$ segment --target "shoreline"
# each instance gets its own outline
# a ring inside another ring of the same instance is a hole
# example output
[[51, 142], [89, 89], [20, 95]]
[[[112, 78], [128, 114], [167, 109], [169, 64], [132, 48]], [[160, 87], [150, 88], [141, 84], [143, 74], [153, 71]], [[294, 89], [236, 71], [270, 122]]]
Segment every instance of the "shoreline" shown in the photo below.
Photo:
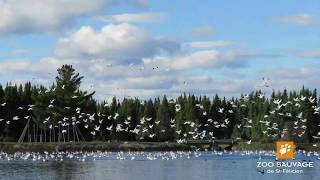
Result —
[[[5, 152], [11, 153], [18, 152], [42, 152], [46, 151], [50, 152], [73, 151], [185, 151], [194, 150], [200, 147], [198, 147], [186, 144], [180, 144], [172, 142], [109, 142], [95, 141], [93, 142], [63, 142], [57, 143], [41, 142], [31, 143], [23, 142], [25, 143], [7, 142], [0, 142], [0, 151]], [[227, 151], [251, 151], [262, 150], [269, 151], [275, 150], [275, 143], [254, 143], [250, 144], [242, 143], [238, 143]], [[319, 150], [320, 145], [318, 143], [316, 147], [311, 144], [297, 144], [295, 148], [298, 150], [315, 151]], [[218, 148], [214, 148], [214, 150], [222, 151], [226, 149], [219, 147]]]
[[96, 141], [92, 142], [63, 142], [57, 143], [59, 142], [52, 143], [46, 142], [26, 143], [4, 142], [0, 142], [0, 151], [12, 153], [13, 152], [42, 152], [46, 151], [50, 152], [73, 151], [186, 151], [191, 150], [191, 147], [187, 145], [169, 142], [168, 143], [162, 142], [105, 142]]

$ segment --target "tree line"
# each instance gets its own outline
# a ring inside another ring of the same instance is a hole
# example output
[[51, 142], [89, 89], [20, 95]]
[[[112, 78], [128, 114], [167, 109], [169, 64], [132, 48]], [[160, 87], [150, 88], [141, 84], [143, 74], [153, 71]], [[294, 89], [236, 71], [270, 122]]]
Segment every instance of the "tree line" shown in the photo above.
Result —
[[27, 83], [20, 85], [8, 83], [4, 86], [0, 85], [0, 141], [49, 142], [92, 141], [98, 140], [103, 141], [170, 141], [183, 143], [189, 140], [207, 139], [211, 140], [218, 139], [228, 139], [232, 138], [241, 141], [271, 142], [281, 139], [289, 139], [298, 142], [315, 142], [320, 136], [320, 128], [319, 103], [316, 89], [312, 90], [304, 87], [298, 91], [292, 90], [275, 91], [268, 97], [260, 90], [227, 99], [218, 95], [213, 97], [201, 96], [196, 96], [192, 94], [183, 94], [173, 99], [167, 98], [166, 96], [143, 100], [136, 98], [123, 98], [121, 101], [115, 97], [109, 102], [96, 100], [93, 96], [95, 92], [90, 92], [79, 90], [83, 76], [79, 75], [71, 65], [64, 65], [56, 71], [59, 71], [55, 82], [49, 87]]

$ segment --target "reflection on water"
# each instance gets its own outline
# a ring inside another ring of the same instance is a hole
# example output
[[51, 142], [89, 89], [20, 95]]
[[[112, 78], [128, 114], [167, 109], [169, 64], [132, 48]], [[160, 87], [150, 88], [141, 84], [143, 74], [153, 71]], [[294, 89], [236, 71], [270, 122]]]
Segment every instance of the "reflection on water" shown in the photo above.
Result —
[[[271, 179], [275, 180], [280, 179], [311, 179], [318, 180], [320, 176], [320, 161], [313, 157], [308, 157], [303, 155], [298, 156], [297, 160], [310, 159], [315, 162], [315, 168], [304, 169], [304, 174], [270, 174], [257, 172], [256, 163], [259, 159], [259, 156], [253, 155], [244, 156], [237, 154], [215, 155], [203, 152], [200, 156], [184, 157], [175, 159], [165, 160], [158, 159], [156, 160], [149, 160], [137, 157], [133, 160], [117, 160], [116, 153], [108, 155], [108, 158], [98, 158], [95, 160], [88, 160], [84, 162], [77, 160], [51, 161], [46, 162], [27, 160], [0, 160], [0, 179], [20, 180], [21, 179], [61, 179], [92, 180], [96, 179], [100, 180], [151, 180], [172, 180], [176, 179], [191, 180], [197, 180], [208, 179], [212, 180], [227, 179], [261, 179]], [[274, 161], [273, 156], [262, 156], [262, 161]]]

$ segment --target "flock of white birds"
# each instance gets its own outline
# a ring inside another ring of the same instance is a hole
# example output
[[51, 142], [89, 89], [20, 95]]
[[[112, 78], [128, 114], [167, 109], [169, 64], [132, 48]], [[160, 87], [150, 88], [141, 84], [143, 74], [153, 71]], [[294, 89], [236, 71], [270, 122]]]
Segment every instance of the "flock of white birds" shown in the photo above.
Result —
[[[94, 137], [99, 132], [104, 130], [107, 131], [125, 132], [134, 134], [147, 133], [149, 138], [154, 138], [156, 134], [154, 129], [160, 124], [160, 121], [156, 121], [149, 117], [142, 117], [137, 125], [133, 127], [130, 115], [126, 118], [124, 122], [114, 124], [103, 129], [101, 127], [102, 123], [113, 120], [116, 122], [119, 117], [119, 112], [112, 115], [107, 115], [99, 112], [92, 114], [83, 113], [79, 107], [72, 109], [69, 106], [64, 108], [76, 113], [71, 117], [64, 117], [55, 124], [50, 116], [44, 119], [42, 123], [48, 128], [51, 129], [60, 130], [63, 135], [67, 133], [70, 127], [78, 126], [82, 126], [90, 132]], [[269, 119], [272, 116], [278, 116], [279, 120], [282, 117], [293, 118], [295, 119], [294, 123], [295, 135], [301, 138], [305, 133], [307, 128], [306, 123], [308, 120], [302, 112], [295, 116], [290, 112], [284, 112], [284, 110], [288, 105], [298, 109], [303, 105], [300, 103], [308, 103], [315, 104], [315, 97], [300, 96], [293, 99], [293, 101], [289, 101], [284, 102], [279, 99], [273, 99], [274, 108], [265, 115], [264, 115], [263, 119], [258, 122], [265, 126], [263, 133], [268, 136], [272, 136], [276, 137], [280, 134], [282, 138], [289, 130], [286, 128], [280, 129], [278, 123]], [[201, 125], [191, 121], [185, 121], [183, 126], [188, 126], [190, 131], [186, 132], [176, 129], [176, 119], [170, 119], [170, 126], [180, 138], [176, 141], [179, 143], [183, 143], [187, 141], [187, 139], [216, 139], [213, 135], [214, 131], [199, 130]], [[234, 113], [233, 109], [226, 110], [223, 108], [218, 108], [218, 112], [226, 117], [221, 123], [209, 117], [204, 125], [206, 127], [213, 127], [216, 129], [223, 128], [227, 128], [230, 122], [226, 115]], [[238, 129], [245, 128], [254, 128], [253, 120], [245, 117], [236, 126]], [[21, 117], [17, 116], [13, 116], [12, 119], [0, 119], [0, 123], [4, 122], [9, 125], [23, 118], [28, 120], [32, 116]], [[247, 93], [243, 98], [242, 104], [239, 106], [245, 109], [248, 103], [256, 103], [249, 101], [249, 96]], [[180, 113], [182, 106], [170, 98], [169, 103], [174, 104], [176, 113]], [[196, 104], [196, 108], [199, 108], [203, 116], [207, 116], [208, 112], [205, 111], [203, 104]], [[28, 111], [32, 111], [35, 106], [31, 104], [25, 107], [18, 107], [18, 111], [27, 108]], [[314, 114], [320, 114], [320, 106], [312, 106]], [[55, 105], [55, 99], [51, 99], [47, 108], [53, 108]], [[230, 101], [233, 108], [239, 107], [234, 102]], [[320, 132], [312, 138], [320, 139]], [[6, 101], [0, 104], [2, 108], [6, 106]], [[261, 93], [258, 97], [262, 99], [266, 96]], [[167, 133], [164, 128], [160, 133]], [[251, 138], [246, 143], [251, 144]], [[105, 107], [110, 106], [106, 102]], [[140, 140], [145, 139], [141, 135]], [[74, 100], [79, 97], [73, 96]]]
[[[87, 161], [104, 160], [116, 160], [139, 161], [168, 160], [209, 160], [217, 158], [226, 157], [241, 157], [248, 156], [260, 159], [264, 158], [271, 159], [275, 159], [275, 151], [266, 151], [262, 150], [258, 151], [200, 151], [196, 150], [194, 151], [163, 151], [157, 152], [135, 151], [134, 152], [126, 151], [113, 152], [107, 151], [99, 151], [95, 152], [81, 151], [65, 152], [67, 151], [57, 152], [48, 152], [46, 151], [41, 153], [37, 152], [20, 152], [10, 153], [0, 152], [0, 160], [9, 161], [23, 160], [24, 161], [46, 162], [50, 162], [55, 161], [59, 162], [66, 161], [78, 161], [83, 162]], [[298, 158], [302, 158], [303, 160], [312, 159], [320, 160], [320, 154], [315, 151], [309, 151], [299, 150], [295, 153]]]
[[[92, 136], [96, 136], [100, 131], [111, 131], [133, 133], [133, 134], [146, 133], [149, 138], [153, 138], [157, 135], [154, 130], [160, 123], [160, 121], [156, 121], [149, 117], [142, 117], [137, 125], [132, 127], [131, 116], [126, 117], [124, 122], [115, 124], [102, 129], [101, 126], [105, 121], [117, 120], [119, 117], [119, 113], [108, 115], [101, 113], [88, 114], [80, 111], [82, 110], [78, 107], [75, 110], [70, 107], [65, 107], [65, 109], [76, 112], [73, 117], [64, 117], [55, 124], [52, 120], [53, 118], [49, 116], [43, 120], [43, 124], [50, 129], [60, 130], [63, 135], [67, 134], [70, 126], [82, 126], [90, 132]], [[145, 160], [156, 160], [188, 159], [202, 156], [204, 152], [200, 152], [198, 148], [196, 151], [174, 152], [93, 152], [83, 152], [79, 151], [73, 152], [50, 152], [39, 153], [29, 152], [25, 153], [19, 152], [12, 154], [0, 152], [0, 160], [11, 160], [20, 159], [38, 161], [62, 161], [65, 159], [71, 159], [81, 161], [101, 159], [135, 160], [138, 158]], [[284, 112], [284, 109], [289, 106], [300, 108], [304, 102], [314, 104], [316, 99], [313, 97], [300, 96], [295, 98], [291, 101], [284, 102], [279, 99], [273, 99], [274, 108], [267, 113], [260, 122], [265, 128], [263, 133], [268, 136], [277, 136], [280, 134], [282, 138], [289, 131], [286, 128], [280, 129], [278, 123], [269, 119], [272, 116], [295, 118], [294, 125], [295, 132], [298, 137], [302, 137], [305, 133], [307, 128], [305, 115], [301, 112], [294, 116], [291, 112]], [[189, 139], [215, 139], [213, 131], [199, 130], [200, 125], [195, 122], [189, 121], [184, 122], [184, 125], [189, 127], [190, 131], [186, 132], [176, 129], [176, 119], [170, 119], [170, 126], [180, 138], [177, 141], [177, 143], [184, 143]], [[275, 156], [273, 151], [258, 151], [224, 152], [210, 151], [211, 155], [218, 156], [226, 155], [234, 153], [241, 155]], [[222, 122], [209, 117], [204, 125], [206, 127], [214, 127], [214, 129], [227, 128], [230, 122], [229, 118], [225, 118]], [[255, 126], [252, 119], [247, 118], [243, 118], [240, 123], [235, 126], [239, 129], [244, 128], [252, 129]], [[31, 116], [21, 117], [13, 115], [12, 119], [0, 119], [0, 123], [3, 122], [9, 125], [21, 119], [31, 119]], [[249, 94], [243, 96], [243, 104], [237, 105], [233, 102], [230, 102], [233, 108], [241, 107], [246, 108], [249, 100]], [[182, 106], [174, 100], [170, 98], [169, 103], [174, 104], [176, 113], [181, 112]], [[225, 116], [234, 113], [233, 109], [226, 110], [220, 107], [217, 111]], [[307, 156], [314, 156], [319, 159], [319, 154], [315, 152], [298, 151]], [[203, 116], [209, 115], [202, 104], [196, 104]], [[18, 110], [24, 110], [33, 111], [35, 105], [31, 104], [24, 107], [18, 107]], [[269, 79], [263, 79], [261, 86], [270, 87]], [[314, 114], [320, 114], [320, 106], [312, 106]], [[52, 99], [46, 108], [51, 108], [55, 107], [55, 99]], [[312, 138], [320, 140], [320, 131]], [[6, 108], [6, 102], [1, 102], [0, 108]], [[258, 97], [262, 99], [266, 97], [262, 92]], [[250, 140], [246, 140], [247, 144], [251, 144], [253, 136]], [[71, 98], [77, 99], [79, 97], [75, 96]], [[167, 133], [164, 129], [160, 132]], [[106, 102], [105, 107], [110, 106]], [[140, 140], [145, 139], [141, 135]]]

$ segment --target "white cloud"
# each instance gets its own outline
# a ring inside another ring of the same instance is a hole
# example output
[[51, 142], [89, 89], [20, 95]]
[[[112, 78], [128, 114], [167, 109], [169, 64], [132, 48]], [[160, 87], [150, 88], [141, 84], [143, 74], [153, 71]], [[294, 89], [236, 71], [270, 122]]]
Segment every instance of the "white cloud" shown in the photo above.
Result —
[[[96, 91], [95, 97], [101, 100], [111, 97], [115, 95], [120, 98], [129, 96], [134, 97], [147, 98], [161, 96], [165, 94], [170, 97], [174, 97], [183, 93], [192, 93], [198, 95], [203, 95], [212, 96], [216, 93], [226, 97], [237, 96], [241, 93], [247, 93], [256, 89], [261, 89], [257, 85], [261, 83], [261, 77], [270, 78], [271, 84], [270, 91], [273, 89], [280, 90], [284, 88], [293, 89], [299, 89], [303, 85], [313, 88], [319, 84], [319, 80], [317, 77], [317, 69], [312, 67], [292, 68], [277, 68], [265, 70], [264, 72], [253, 75], [248, 72], [247, 77], [239, 76], [231, 76], [229, 71], [220, 70], [219, 77], [209, 73], [204, 74], [193, 72], [194, 68], [201, 68], [202, 70], [207, 67], [198, 64], [194, 64], [181, 68], [172, 68], [168, 71], [164, 60], [173, 61], [175, 64], [175, 60], [172, 56], [172, 60], [163, 58], [144, 60], [143, 64], [127, 65], [120, 65], [104, 66], [105, 60], [93, 60], [87, 61], [71, 59], [44, 58], [37, 61], [32, 62], [25, 60], [20, 60], [0, 62], [0, 72], [15, 82], [24, 82], [29, 79], [34, 83], [43, 83], [48, 86], [53, 82], [56, 74], [56, 69], [65, 63], [72, 64], [79, 73], [84, 76], [82, 88], [89, 91]], [[159, 69], [153, 69], [154, 65], [158, 65]], [[216, 67], [212, 66], [216, 71], [222, 65]], [[269, 90], [263, 89], [267, 92]], [[193, 66], [193, 68], [188, 67]], [[144, 69], [139, 68], [144, 67]]]
[[43, 58], [38, 61], [33, 62], [28, 60], [9, 60], [1, 61], [0, 64], [0, 74], [5, 75], [11, 74], [12, 75], [27, 75], [25, 76], [31, 75], [35, 75], [44, 77], [48, 77], [48, 74], [55, 73], [57, 68], [58, 68], [64, 64], [78, 64], [79, 62], [78, 60], [66, 59], [59, 59], [48, 57], [47, 58]]
[[134, 62], [140, 61], [143, 57], [150, 57], [160, 53], [172, 53], [179, 50], [180, 46], [177, 42], [166, 39], [154, 38], [147, 31], [136, 26], [125, 23], [116, 25], [110, 24], [105, 26], [99, 31], [94, 30], [92, 27], [86, 26], [82, 27], [77, 31], [68, 37], [60, 39], [56, 46], [55, 53], [58, 57], [87, 58], [102, 58], [113, 63]]
[[184, 73], [180, 72], [175, 74], [175, 76], [164, 74], [161, 76], [155, 76], [135, 78], [129, 77], [124, 77], [120, 80], [99, 80], [94, 83], [98, 95], [101, 99], [106, 98], [110, 98], [110, 96], [124, 97], [128, 96], [133, 97], [139, 97], [144, 99], [149, 98], [166, 95], [170, 97], [174, 97], [182, 94], [183, 93], [192, 93], [198, 95], [203, 95], [212, 96], [216, 93], [229, 97], [233, 96], [237, 96], [241, 93], [246, 93], [251, 90], [251, 84], [245, 81], [241, 80], [226, 79], [222, 80], [214, 79], [211, 77], [203, 75], [188, 75]]
[[152, 89], [154, 90], [161, 89], [165, 90], [170, 89], [173, 84], [176, 83], [176, 79], [174, 77], [166, 75], [167, 74], [164, 74], [160, 75], [153, 75], [145, 77], [128, 77], [124, 78], [119, 81], [113, 81], [115, 85], [121, 89]]
[[196, 27], [192, 29], [189, 33], [192, 35], [199, 36], [206, 36], [214, 34], [214, 30], [213, 27], [209, 26], [203, 26], [201, 27]]
[[19, 48], [21, 49], [15, 49], [10, 52], [12, 55], [24, 55], [29, 53], [29, 50], [27, 49], [23, 49]]
[[156, 66], [152, 64], [132, 64], [130, 65], [126, 64], [122, 64], [114, 65], [103, 59], [92, 59], [86, 63], [86, 67], [92, 74], [98, 78], [109, 79], [117, 79], [123, 77], [147, 77], [153, 75], [160, 75], [164, 73], [169, 74], [167, 73], [172, 73], [171, 72], [167, 70], [165, 66], [160, 66], [160, 68], [155, 70], [154, 67]]
[[320, 58], [320, 49], [312, 49], [308, 50], [297, 50], [291, 51], [292, 54], [299, 57], [306, 58]]
[[0, 0], [0, 33], [5, 34], [18, 33], [25, 34], [23, 33], [44, 32], [49, 32], [57, 30], [63, 27], [72, 25], [74, 22], [76, 17], [90, 15], [98, 11], [103, 9], [106, 5], [108, 1], [102, 0], [76, 0], [78, 1], [70, 0]]
[[275, 79], [284, 79], [288, 80], [292, 79], [293, 80], [297, 80], [301, 81], [302, 79], [306, 79], [315, 75], [317, 71], [315, 69], [311, 68], [302, 67], [300, 68], [277, 68], [265, 71], [264, 74], [268, 77], [272, 76]]
[[95, 17], [98, 19], [105, 22], [110, 23], [159, 23], [163, 21], [167, 16], [167, 14], [165, 13], [125, 13], [127, 14], [122, 14], [107, 16], [102, 16]]
[[27, 69], [27, 68], [30, 64], [29, 62], [25, 61], [3, 61], [5, 62], [1, 62], [0, 71], [0, 73], [4, 74], [10, 71], [18, 71]]
[[269, 83], [271, 84], [271, 88], [264, 89], [270, 93], [272, 89], [277, 90], [282, 90], [286, 88], [286, 89], [291, 90], [299, 90], [304, 86], [308, 88], [319, 88], [319, 84], [320, 82], [318, 76], [318, 71], [315, 67], [311, 67], [310, 66], [306, 67], [291, 67], [285, 68], [279, 67], [271, 69], [266, 70], [261, 73], [260, 76], [261, 77], [269, 78]]
[[274, 22], [285, 24], [303, 25], [314, 25], [319, 23], [320, 22], [320, 18], [319, 17], [308, 14], [296, 14], [298, 15], [286, 16], [278, 17], [273, 19]]
[[[18, 82], [24, 82], [31, 78], [36, 77], [32, 82], [39, 83], [45, 82], [45, 85], [50, 85], [54, 80], [56, 73], [56, 69], [63, 64], [72, 64], [79, 73], [85, 77], [82, 88], [91, 91], [97, 91], [96, 97], [100, 99], [106, 98], [115, 95], [119, 97], [129, 96], [133, 97], [138, 96], [142, 98], [161, 96], [165, 94], [172, 97], [184, 92], [191, 93], [212, 95], [215, 93], [222, 93], [229, 96], [234, 95], [236, 92], [243, 91], [244, 86], [242, 81], [230, 80], [222, 80], [214, 79], [207, 75], [197, 75], [191, 73], [191, 66], [198, 68], [207, 68], [200, 64], [188, 64], [188, 66], [176, 67], [176, 64], [180, 57], [171, 56], [171, 59], [164, 58], [146, 59], [140, 64], [126, 65], [122, 64], [116, 65], [111, 65], [103, 59], [94, 59], [86, 61], [71, 59], [45, 58], [36, 61], [20, 60], [0, 62], [0, 73]], [[168, 70], [167, 62], [163, 62], [163, 59], [172, 61], [171, 68]], [[196, 53], [192, 53], [189, 58], [194, 57], [199, 58], [202, 56]], [[212, 66], [212, 68], [221, 68], [218, 66]], [[200, 53], [206, 54], [205, 51]]]
[[197, 51], [190, 54], [183, 55], [170, 58], [159, 57], [151, 58], [145, 58], [143, 61], [147, 64], [151, 63], [156, 65], [161, 64], [172, 69], [179, 70], [185, 70], [199, 68], [208, 69], [223, 68], [221, 67], [236, 68], [243, 67], [247, 65], [247, 58], [256, 56], [256, 54], [249, 52], [223, 52], [215, 50], [204, 50], [202, 51]]
[[125, 6], [140, 7], [144, 8], [148, 7], [148, 0], [0, 0], [0, 34], [26, 34], [33, 33], [54, 32], [63, 28], [67, 28], [74, 25], [78, 17], [83, 17], [99, 15], [106, 9], [116, 6]]
[[180, 76], [181, 80], [185, 81], [188, 83], [186, 85], [176, 84], [173, 85], [175, 86], [171, 89], [171, 93], [178, 94], [182, 94], [180, 93], [185, 92], [200, 95], [200, 94], [204, 95], [211, 96], [215, 95], [217, 93], [223, 96], [231, 97], [232, 96], [239, 96], [241, 92], [242, 93], [246, 93], [252, 90], [253, 87], [251, 82], [247, 82], [246, 80], [240, 79], [242, 80], [232, 79], [228, 78], [224, 79], [215, 78], [207, 76], [191, 75], [187, 75], [189, 76]]
[[150, 6], [149, 1], [150, 0], [113, 0], [116, 1], [124, 1], [121, 3], [127, 3], [132, 6], [142, 8], [148, 8]]
[[196, 41], [188, 43], [185, 43], [184, 46], [192, 48], [207, 49], [213, 48], [226, 47], [233, 45], [234, 45], [234, 42], [221, 40], [217, 40], [219, 41]]

